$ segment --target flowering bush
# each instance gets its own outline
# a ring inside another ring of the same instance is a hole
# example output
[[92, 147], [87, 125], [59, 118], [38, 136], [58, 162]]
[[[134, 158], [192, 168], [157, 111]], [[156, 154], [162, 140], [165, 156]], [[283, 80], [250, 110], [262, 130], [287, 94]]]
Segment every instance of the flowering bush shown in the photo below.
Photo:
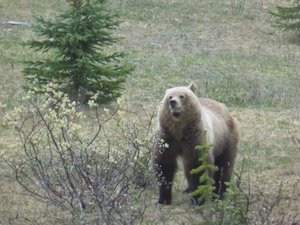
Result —
[[[2, 158], [12, 170], [16, 181], [30, 194], [38, 199], [63, 211], [63, 216], [57, 219], [56, 223], [107, 224], [131, 224], [141, 219], [146, 208], [145, 201], [141, 201], [142, 194], [147, 185], [140, 185], [136, 182], [137, 174], [142, 175], [151, 179], [151, 175], [147, 172], [149, 168], [149, 156], [150, 142], [139, 141], [142, 131], [138, 135], [131, 132], [125, 132], [125, 124], [118, 113], [118, 108], [109, 110], [107, 109], [101, 110], [95, 102], [97, 95], [89, 101], [90, 110], [79, 108], [78, 103], [70, 101], [67, 95], [56, 91], [55, 84], [48, 84], [45, 88], [46, 95], [42, 98], [36, 96], [30, 92], [23, 100], [27, 103], [5, 116], [6, 124], [14, 127], [22, 143], [22, 154], [16, 159], [11, 159], [7, 154], [2, 154]], [[123, 131], [118, 133], [112, 132], [115, 136], [110, 137], [105, 130], [109, 129]], [[136, 124], [135, 130], [140, 129]], [[122, 136], [125, 141], [120, 140]]]

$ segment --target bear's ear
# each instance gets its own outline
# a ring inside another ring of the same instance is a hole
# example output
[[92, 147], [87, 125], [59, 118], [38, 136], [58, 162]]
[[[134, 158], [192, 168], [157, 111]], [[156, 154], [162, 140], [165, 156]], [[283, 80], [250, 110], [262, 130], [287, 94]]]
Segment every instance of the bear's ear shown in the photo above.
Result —
[[192, 92], [196, 93], [196, 89], [197, 89], [196, 85], [192, 82], [188, 87]]

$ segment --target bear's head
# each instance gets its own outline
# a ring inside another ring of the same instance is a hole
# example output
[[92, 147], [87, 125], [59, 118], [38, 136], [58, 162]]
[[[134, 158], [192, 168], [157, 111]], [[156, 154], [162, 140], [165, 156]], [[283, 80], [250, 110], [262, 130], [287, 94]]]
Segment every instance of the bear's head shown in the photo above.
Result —
[[164, 117], [168, 117], [176, 121], [178, 121], [182, 119], [182, 118], [193, 117], [194, 113], [196, 117], [197, 116], [200, 115], [196, 112], [199, 111], [199, 103], [200, 105], [198, 98], [195, 93], [196, 87], [193, 83], [186, 87], [176, 87], [169, 89], [167, 89], [164, 97], [162, 103], [161, 113], [160, 114]]

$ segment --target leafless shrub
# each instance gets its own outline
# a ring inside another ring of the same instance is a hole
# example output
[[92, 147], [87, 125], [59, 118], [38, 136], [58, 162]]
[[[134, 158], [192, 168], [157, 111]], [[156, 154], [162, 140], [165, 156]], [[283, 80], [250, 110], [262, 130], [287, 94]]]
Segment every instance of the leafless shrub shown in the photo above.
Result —
[[[40, 100], [30, 95], [25, 97], [29, 104], [6, 117], [8, 123], [13, 125], [22, 143], [21, 155], [15, 160], [2, 153], [2, 158], [13, 172], [14, 178], [24, 189], [27, 193], [46, 204], [53, 206], [63, 211], [63, 215], [55, 221], [60, 224], [134, 224], [142, 220], [146, 205], [142, 198], [146, 185], [137, 185], [136, 180], [137, 171], [142, 174], [147, 170], [148, 161], [142, 161], [141, 144], [136, 142], [139, 135], [137, 127], [127, 132], [127, 128], [120, 128], [120, 124], [116, 124], [112, 118], [116, 116], [118, 109], [101, 113], [95, 102], [91, 101], [89, 104], [94, 113], [88, 119], [79, 109], [75, 102], [71, 102], [67, 97], [48, 86], [46, 99]], [[117, 126], [131, 145], [126, 144], [119, 140], [117, 144], [110, 140], [105, 131], [111, 126]], [[89, 121], [93, 121], [94, 125], [90, 130], [82, 128]], [[143, 157], [149, 158], [146, 152]], [[85, 130], [89, 130], [88, 135]]]
[[284, 188], [284, 184], [282, 183], [278, 186], [273, 184], [269, 191], [263, 190], [254, 183], [250, 178], [250, 176], [245, 177], [246, 173], [244, 171], [244, 163], [243, 163], [240, 171], [235, 173], [235, 176], [232, 181], [228, 185], [227, 193], [225, 195], [224, 199], [217, 199], [205, 205], [200, 207], [201, 221], [205, 221], [199, 224], [230, 225], [238, 224], [249, 225], [293, 225], [299, 223], [299, 214], [295, 213], [295, 210], [291, 210], [294, 202], [293, 193], [295, 193], [299, 187], [298, 183], [296, 181], [288, 194]]
[[245, 215], [247, 218], [247, 222], [244, 224], [251, 225], [287, 225], [296, 224], [299, 219], [299, 214], [295, 213], [295, 209], [293, 204], [295, 200], [293, 197], [299, 187], [298, 182], [294, 182], [293, 187], [288, 187], [289, 191], [285, 190], [285, 186], [282, 182], [277, 186], [273, 181], [269, 184], [270, 186], [268, 191], [264, 190], [256, 183], [251, 180], [249, 176], [242, 180], [243, 172], [243, 168], [240, 173], [235, 173], [238, 178], [237, 186], [239, 191], [243, 197], [244, 201], [245, 209]]

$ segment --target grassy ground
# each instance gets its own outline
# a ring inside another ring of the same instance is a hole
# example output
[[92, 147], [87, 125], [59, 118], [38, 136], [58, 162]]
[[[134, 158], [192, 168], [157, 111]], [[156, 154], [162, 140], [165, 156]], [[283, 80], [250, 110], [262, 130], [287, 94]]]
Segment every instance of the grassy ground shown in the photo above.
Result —
[[[155, 109], [163, 95], [166, 88], [195, 82], [199, 88], [199, 95], [207, 96], [226, 103], [230, 108], [239, 125], [240, 131], [240, 151], [236, 169], [238, 173], [244, 166], [244, 189], [250, 183], [254, 198], [262, 192], [274, 197], [281, 182], [283, 186], [283, 200], [275, 216], [280, 217], [287, 207], [290, 214], [299, 216], [300, 187], [295, 185], [300, 179], [299, 163], [300, 159], [300, 149], [292, 141], [293, 136], [300, 138], [300, 79], [299, 75], [300, 67], [299, 61], [300, 48], [292, 39], [290, 35], [281, 33], [271, 26], [272, 19], [267, 12], [285, 1], [276, 0], [251, 1], [223, 0], [208, 0], [204, 1], [194, 0], [110, 0], [109, 7], [120, 12], [123, 23], [116, 33], [124, 38], [111, 49], [123, 50], [130, 53], [129, 59], [137, 68], [125, 85], [123, 101], [134, 110], [140, 103], [150, 110]], [[17, 105], [22, 95], [22, 60], [33, 57], [33, 53], [19, 44], [35, 36], [28, 27], [1, 26], [0, 33], [0, 100], [10, 106]], [[46, 212], [44, 208], [38, 210], [29, 198], [19, 195], [20, 191], [14, 183], [6, 178], [0, 169], [0, 224], [34, 224], [30, 221], [23, 218], [36, 218], [36, 212]], [[173, 206], [161, 208], [155, 205], [157, 192], [153, 191], [151, 206], [146, 213], [145, 224], [173, 224], [181, 218], [181, 224], [197, 224], [197, 216], [189, 211], [189, 202], [186, 196], [181, 194], [185, 184], [181, 173], [178, 174], [175, 186]], [[65, 7], [64, 0], [39, 1], [35, 0], [14, 1], [2, 0], [0, 6], [0, 20], [13, 20], [33, 22], [32, 14], [52, 17], [54, 12]], [[0, 151], [17, 151], [17, 144], [12, 133], [3, 127], [0, 127]], [[33, 206], [28, 209], [27, 204]]]

